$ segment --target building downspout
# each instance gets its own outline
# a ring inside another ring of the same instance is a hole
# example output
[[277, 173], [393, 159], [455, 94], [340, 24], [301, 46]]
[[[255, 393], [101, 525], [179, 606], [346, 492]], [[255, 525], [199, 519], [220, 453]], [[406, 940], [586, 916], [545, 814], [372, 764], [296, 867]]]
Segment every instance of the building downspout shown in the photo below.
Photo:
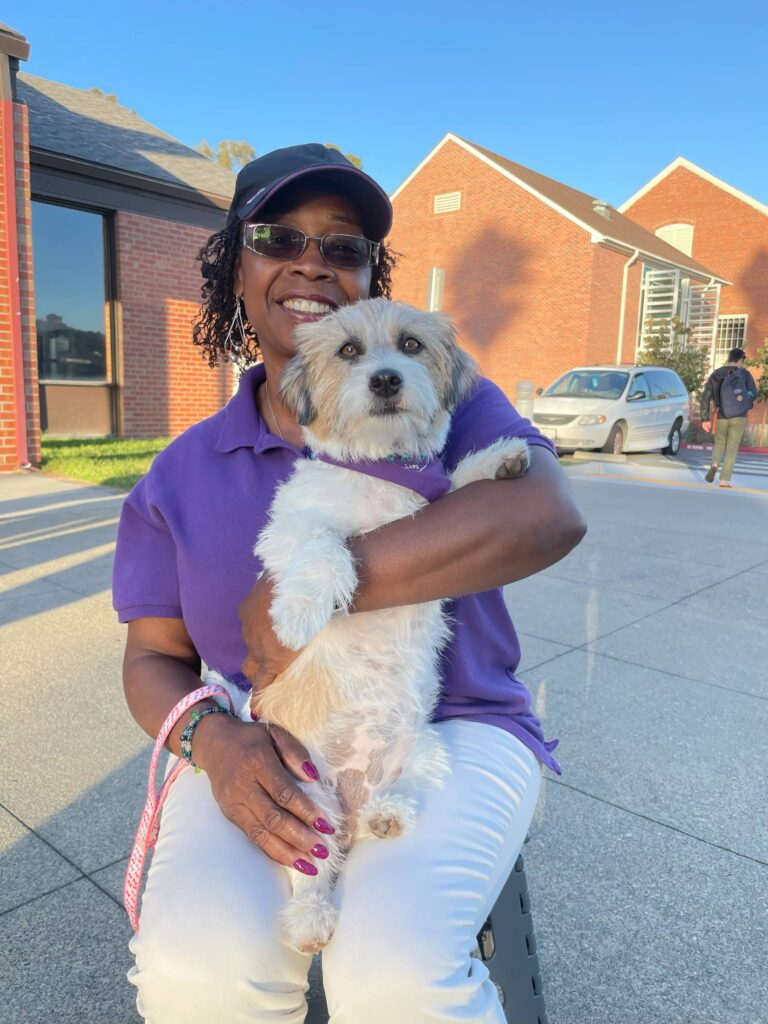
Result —
[[635, 249], [633, 254], [625, 264], [623, 271], [620, 312], [618, 334], [616, 360], [616, 365], [620, 365], [622, 352], [626, 305], [626, 300], [628, 277], [628, 273], [630, 268], [638, 258], [640, 253], [639, 249]]

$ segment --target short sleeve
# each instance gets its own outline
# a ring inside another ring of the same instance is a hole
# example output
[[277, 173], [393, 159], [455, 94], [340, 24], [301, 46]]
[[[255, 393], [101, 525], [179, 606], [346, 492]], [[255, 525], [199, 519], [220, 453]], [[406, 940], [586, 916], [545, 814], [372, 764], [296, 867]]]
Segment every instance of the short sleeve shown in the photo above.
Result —
[[158, 504], [152, 500], [153, 482], [151, 472], [138, 482], [124, 502], [119, 523], [113, 571], [113, 604], [121, 623], [144, 617], [182, 618], [178, 578], [176, 545]]
[[529, 444], [544, 447], [557, 458], [554, 446], [532, 423], [517, 412], [501, 389], [490, 380], [482, 377], [477, 386], [454, 413], [449, 434], [442, 458], [447, 470], [452, 471], [461, 460], [472, 451], [480, 451], [499, 439], [506, 437], [517, 437], [525, 439]]

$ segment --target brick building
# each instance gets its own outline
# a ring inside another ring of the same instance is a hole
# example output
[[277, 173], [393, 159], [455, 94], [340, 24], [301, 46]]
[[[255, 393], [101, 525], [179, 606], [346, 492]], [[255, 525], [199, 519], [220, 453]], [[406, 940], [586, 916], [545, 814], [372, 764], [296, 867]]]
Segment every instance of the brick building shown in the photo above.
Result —
[[120, 435], [136, 437], [174, 435], [222, 406], [231, 393], [232, 377], [227, 368], [212, 372], [191, 344], [191, 324], [199, 307], [201, 278], [195, 256], [210, 234], [221, 226], [234, 188], [234, 176], [102, 94], [76, 89], [17, 71], [29, 53], [24, 37], [0, 24], [0, 413], [0, 470], [39, 461], [41, 432], [69, 436]]
[[394, 222], [390, 243], [402, 256], [394, 277], [395, 297], [422, 307], [446, 310], [457, 324], [463, 345], [476, 356], [485, 372], [514, 397], [516, 383], [524, 378], [544, 387], [571, 366], [634, 361], [643, 307], [649, 312], [642, 285], [649, 274], [678, 281], [679, 311], [701, 341], [710, 335], [713, 305], [727, 279], [708, 269], [709, 262], [692, 258], [607, 204], [449, 133], [393, 194]]
[[[680, 248], [683, 252], [708, 266], [715, 266], [732, 284], [722, 292], [716, 319], [712, 326], [712, 365], [718, 366], [725, 362], [729, 349], [739, 346], [751, 356], [768, 340], [768, 207], [703, 170], [683, 157], [678, 157], [622, 205], [620, 210], [646, 228]], [[748, 432], [752, 439], [766, 443], [765, 429], [759, 439], [758, 423], [763, 422], [768, 406], [753, 407], [748, 419]]]

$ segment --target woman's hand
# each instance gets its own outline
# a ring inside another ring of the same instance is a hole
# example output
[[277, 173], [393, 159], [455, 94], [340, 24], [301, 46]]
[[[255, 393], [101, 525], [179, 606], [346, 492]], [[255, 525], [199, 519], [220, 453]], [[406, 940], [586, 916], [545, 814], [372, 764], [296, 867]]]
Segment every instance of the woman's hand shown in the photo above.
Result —
[[323, 817], [323, 811], [297, 786], [295, 778], [316, 782], [317, 772], [305, 748], [280, 727], [246, 723], [223, 715], [209, 715], [196, 729], [194, 749], [195, 762], [208, 774], [214, 796], [224, 815], [238, 827], [273, 860], [309, 874], [316, 874], [312, 858], [326, 859], [327, 849], [321, 838], [334, 830]]
[[242, 627], [242, 635], [248, 652], [242, 664], [242, 671], [252, 684], [254, 694], [266, 687], [294, 661], [300, 652], [283, 646], [275, 635], [270, 614], [270, 609], [274, 596], [274, 588], [272, 579], [265, 574], [253, 587], [241, 605], [238, 612]]

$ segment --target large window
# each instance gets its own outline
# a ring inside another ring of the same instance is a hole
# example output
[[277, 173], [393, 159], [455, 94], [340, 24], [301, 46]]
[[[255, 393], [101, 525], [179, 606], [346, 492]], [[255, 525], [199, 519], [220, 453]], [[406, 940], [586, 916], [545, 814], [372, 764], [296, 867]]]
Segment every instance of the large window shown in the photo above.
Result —
[[727, 362], [729, 351], [734, 348], [746, 349], [747, 335], [747, 315], [723, 315], [718, 317], [716, 345], [713, 360], [713, 367], [718, 367]]
[[108, 328], [106, 274], [105, 218], [100, 214], [73, 208], [34, 201], [32, 205], [32, 222], [35, 300], [40, 382], [74, 381], [106, 382], [110, 375], [107, 335]]

